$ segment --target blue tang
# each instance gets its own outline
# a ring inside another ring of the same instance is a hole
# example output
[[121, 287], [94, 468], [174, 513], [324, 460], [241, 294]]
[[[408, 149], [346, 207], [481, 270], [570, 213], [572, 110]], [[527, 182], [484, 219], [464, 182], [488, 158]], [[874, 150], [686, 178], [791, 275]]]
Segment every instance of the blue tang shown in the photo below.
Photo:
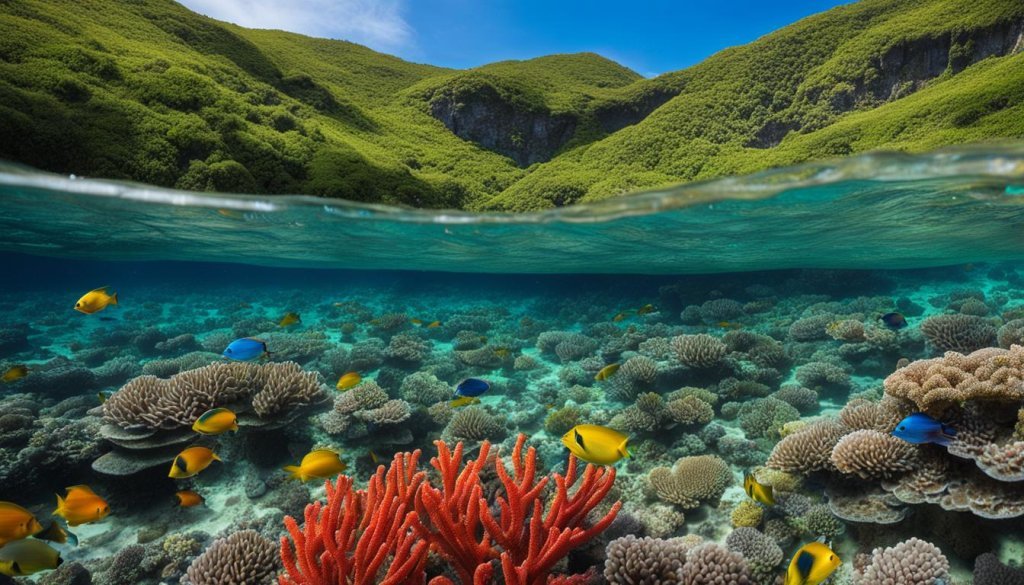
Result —
[[943, 424], [925, 413], [915, 413], [908, 416], [899, 423], [893, 431], [891, 435], [913, 444], [923, 444], [932, 443], [944, 446], [948, 446], [956, 437], [956, 430], [948, 425]]
[[262, 357], [270, 354], [265, 341], [253, 338], [240, 338], [230, 343], [223, 353], [223, 356], [228, 359], [238, 361], [247, 361]]
[[473, 378], [467, 378], [458, 384], [455, 390], [455, 396], [476, 397], [481, 395], [490, 388], [490, 384], [484, 380]]

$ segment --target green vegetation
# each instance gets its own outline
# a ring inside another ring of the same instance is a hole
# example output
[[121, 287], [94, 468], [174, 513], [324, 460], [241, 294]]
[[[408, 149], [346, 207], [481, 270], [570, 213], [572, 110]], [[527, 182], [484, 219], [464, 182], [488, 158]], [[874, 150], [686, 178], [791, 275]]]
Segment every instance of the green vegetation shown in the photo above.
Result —
[[[649, 80], [594, 53], [495, 63], [464, 72], [410, 63], [348, 42], [316, 39], [279, 31], [249, 30], [202, 17], [169, 0], [94, 0], [87, 2], [24, 0], [0, 5], [0, 156], [56, 172], [134, 180], [186, 189], [267, 193], [301, 193], [416, 206], [519, 211], [600, 199], [639, 189], [884, 148], [917, 151], [964, 142], [1024, 136], [1024, 53], [1014, 44], [1024, 25], [1024, 5], [1017, 0], [865, 0], [808, 18], [743, 47], [726, 50], [691, 68]], [[569, 133], [544, 151], [543, 161], [522, 169], [510, 158], [458, 137], [443, 123], [442, 108], [449, 117], [474, 115], [485, 130], [513, 133], [496, 142], [530, 148], [530, 137], [517, 134], [523, 126], [504, 119], [555, 120]]]

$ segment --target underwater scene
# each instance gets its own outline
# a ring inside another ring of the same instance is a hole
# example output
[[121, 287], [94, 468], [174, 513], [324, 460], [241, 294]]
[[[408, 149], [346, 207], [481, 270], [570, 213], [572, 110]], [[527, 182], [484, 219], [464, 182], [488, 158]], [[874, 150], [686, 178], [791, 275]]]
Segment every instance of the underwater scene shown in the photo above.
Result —
[[1024, 583], [1024, 222], [1024, 151], [1008, 148], [950, 150], [928, 155], [871, 155], [692, 185], [595, 204], [520, 215], [422, 211], [310, 198], [203, 194], [42, 173], [9, 164], [0, 169], [0, 376], [0, 584], [460, 584], [1007, 585]]

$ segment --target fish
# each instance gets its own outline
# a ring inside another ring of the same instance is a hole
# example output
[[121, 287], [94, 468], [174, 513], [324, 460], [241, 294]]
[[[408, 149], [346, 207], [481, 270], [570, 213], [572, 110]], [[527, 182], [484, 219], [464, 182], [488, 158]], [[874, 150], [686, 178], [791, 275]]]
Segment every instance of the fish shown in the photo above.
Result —
[[379, 459], [377, 455], [376, 455], [374, 451], [370, 450], [368, 454], [370, 460], [373, 465], [377, 465], [379, 463]]
[[414, 325], [419, 326], [423, 325], [424, 322], [420, 319], [416, 318], [413, 318], [409, 321]]
[[898, 423], [891, 435], [913, 444], [923, 444], [932, 443], [947, 447], [956, 437], [956, 429], [939, 421], [924, 413], [912, 413]]
[[742, 328], [742, 324], [738, 323], [735, 323], [727, 321], [722, 321], [718, 323], [718, 327], [725, 329], [738, 329]]
[[236, 361], [247, 361], [271, 355], [264, 340], [253, 338], [241, 338], [233, 341], [229, 344], [222, 354], [225, 358]]
[[617, 314], [612, 318], [613, 323], [614, 322], [620, 322], [629, 317], [628, 312], [621, 312]]
[[442, 325], [441, 321], [437, 320], [431, 322], [426, 325], [426, 328], [434, 328], [441, 327]]
[[455, 396], [474, 397], [480, 396], [490, 388], [490, 384], [483, 380], [475, 378], [468, 378], [457, 384], [455, 391]]
[[64, 518], [71, 527], [99, 521], [106, 517], [110, 512], [109, 504], [86, 485], [77, 485], [66, 488], [66, 494], [63, 498], [57, 494], [57, 506], [53, 514]]
[[192, 430], [199, 433], [207, 435], [218, 435], [229, 431], [238, 432], [237, 415], [233, 412], [225, 408], [214, 408], [206, 412], [199, 417], [192, 426]]
[[883, 315], [879, 318], [885, 326], [891, 329], [896, 330], [904, 328], [908, 326], [906, 319], [902, 313], [896, 312], [891, 312]]
[[510, 356], [511, 352], [508, 348], [498, 348], [494, 350], [494, 355], [499, 358], [504, 360]]
[[287, 327], [301, 322], [301, 317], [299, 314], [292, 312], [287, 312], [282, 318], [279, 322], [277, 327]]
[[625, 435], [609, 428], [598, 425], [586, 424], [581, 424], [575, 426], [562, 436], [561, 441], [573, 455], [582, 460], [599, 465], [611, 465], [630, 455], [627, 448], [629, 438]]
[[101, 405], [105, 403], [110, 396], [108, 393], [100, 391], [97, 395], [98, 400]]
[[77, 536], [64, 528], [56, 521], [51, 521], [49, 525], [41, 531], [33, 535], [33, 538], [53, 542], [60, 544], [70, 543], [74, 546], [78, 546], [79, 542]]
[[620, 364], [616, 363], [612, 363], [603, 367], [600, 371], [598, 371], [594, 378], [597, 381], [602, 381], [606, 380], [617, 372], [620, 368]]
[[22, 576], [31, 575], [46, 570], [56, 569], [63, 561], [60, 556], [60, 552], [47, 544], [43, 540], [27, 539], [10, 543], [0, 548], [0, 574], [11, 576]]
[[6, 384], [13, 383], [26, 377], [29, 373], [29, 368], [25, 365], [19, 364], [13, 366], [6, 370], [0, 379]]
[[182, 479], [194, 476], [206, 468], [214, 461], [222, 461], [210, 448], [199, 446], [193, 446], [184, 450], [176, 456], [173, 462], [168, 476], [177, 479]]
[[363, 381], [359, 372], [351, 371], [342, 375], [337, 382], [336, 387], [339, 391], [345, 391], [358, 385]]
[[205, 501], [203, 497], [195, 491], [189, 490], [182, 490], [175, 493], [179, 506], [183, 508], [187, 508], [202, 505]]
[[93, 290], [82, 296], [75, 304], [74, 309], [85, 314], [93, 314], [103, 310], [110, 305], [118, 305], [118, 293], [108, 294], [109, 287], [105, 286]]
[[839, 557], [827, 546], [821, 542], [816, 541], [807, 544], [800, 548], [794, 556], [788, 567], [784, 585], [818, 585], [830, 577], [841, 564]]
[[636, 313], [639, 315], [644, 315], [657, 311], [656, 307], [652, 304], [647, 304], [637, 309]]
[[305, 482], [311, 479], [323, 479], [335, 476], [345, 470], [348, 466], [340, 458], [338, 452], [328, 449], [318, 449], [310, 452], [304, 456], [299, 466], [287, 466], [282, 469], [291, 474], [292, 478]]
[[469, 405], [478, 404], [481, 402], [479, 398], [475, 397], [461, 396], [450, 401], [450, 408], [458, 408], [463, 407]]
[[12, 541], [20, 540], [38, 532], [43, 528], [32, 513], [26, 509], [11, 502], [0, 501], [0, 547]]
[[765, 485], [758, 482], [754, 476], [748, 472], [744, 478], [744, 490], [750, 498], [756, 502], [772, 507], [775, 503], [773, 495], [773, 487], [769, 485]]

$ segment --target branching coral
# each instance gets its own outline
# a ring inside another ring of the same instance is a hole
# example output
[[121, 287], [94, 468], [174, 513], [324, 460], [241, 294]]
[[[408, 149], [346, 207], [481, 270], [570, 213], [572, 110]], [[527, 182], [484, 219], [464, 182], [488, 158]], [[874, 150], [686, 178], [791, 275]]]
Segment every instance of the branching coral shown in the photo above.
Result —
[[847, 428], [833, 420], [826, 419], [810, 425], [799, 431], [785, 437], [775, 445], [767, 462], [768, 467], [785, 471], [807, 474], [815, 471], [832, 469], [831, 452], [842, 436], [848, 432]]
[[648, 476], [649, 483], [657, 496], [664, 501], [675, 504], [685, 509], [697, 508], [704, 502], [713, 502], [720, 498], [725, 489], [732, 481], [731, 469], [725, 461], [715, 455], [704, 455], [680, 458], [673, 468], [656, 467], [651, 470]]
[[932, 544], [916, 538], [911, 538], [892, 547], [883, 549], [877, 548], [872, 552], [870, 562], [862, 571], [855, 575], [854, 581], [855, 585], [933, 585], [937, 583], [946, 583], [950, 581], [949, 562], [939, 549]]
[[914, 470], [918, 463], [918, 455], [916, 446], [888, 434], [873, 430], [857, 430], [842, 437], [833, 448], [830, 459], [837, 470], [846, 474], [856, 475], [864, 479], [882, 479]]
[[692, 368], [705, 369], [717, 366], [725, 356], [727, 352], [727, 346], [715, 337], [706, 334], [684, 335], [671, 338], [671, 346], [679, 362]]

